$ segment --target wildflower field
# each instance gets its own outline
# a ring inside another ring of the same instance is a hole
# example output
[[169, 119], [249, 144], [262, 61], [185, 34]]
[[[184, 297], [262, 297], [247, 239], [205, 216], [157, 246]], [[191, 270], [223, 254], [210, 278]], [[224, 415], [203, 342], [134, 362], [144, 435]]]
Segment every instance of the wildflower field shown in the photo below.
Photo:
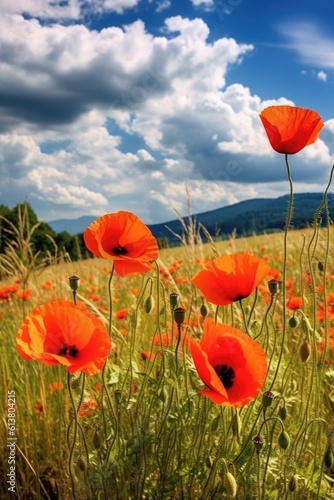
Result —
[[316, 140], [322, 124], [315, 112], [287, 106], [275, 106], [264, 111], [261, 118], [273, 149], [282, 155], [282, 168], [286, 168], [290, 195], [284, 232], [217, 242], [191, 219], [180, 238], [181, 246], [160, 250], [151, 232], [137, 216], [125, 210], [104, 215], [85, 230], [84, 242], [95, 258], [40, 267], [29, 246], [28, 231], [13, 230], [13, 244], [0, 259], [2, 270], [8, 270], [0, 284], [0, 367], [2, 405], [0, 481], [1, 498], [35, 499], [199, 499], [334, 499], [334, 367], [334, 285], [333, 234], [327, 199], [332, 173], [329, 168], [327, 189], [308, 229], [293, 231], [293, 155]]

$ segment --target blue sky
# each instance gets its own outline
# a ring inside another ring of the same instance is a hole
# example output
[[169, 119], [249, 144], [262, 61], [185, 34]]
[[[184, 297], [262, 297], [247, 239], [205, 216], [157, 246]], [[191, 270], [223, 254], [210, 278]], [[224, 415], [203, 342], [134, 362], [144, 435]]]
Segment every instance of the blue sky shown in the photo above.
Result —
[[272, 104], [289, 104], [314, 109], [322, 116], [325, 126], [317, 142], [291, 158], [291, 168], [296, 192], [320, 192], [326, 186], [334, 154], [334, 0], [269, 2], [262, 0], [82, 0], [53, 1], [43, 0], [1, 0], [0, 41], [0, 203], [11, 207], [27, 199], [41, 220], [97, 215], [122, 210], [131, 210], [148, 223], [159, 223], [175, 218], [174, 208], [183, 215], [187, 210], [186, 185], [189, 190], [193, 213], [203, 212], [251, 198], [280, 196], [288, 192], [283, 156], [271, 150], [258, 116], [262, 109]]

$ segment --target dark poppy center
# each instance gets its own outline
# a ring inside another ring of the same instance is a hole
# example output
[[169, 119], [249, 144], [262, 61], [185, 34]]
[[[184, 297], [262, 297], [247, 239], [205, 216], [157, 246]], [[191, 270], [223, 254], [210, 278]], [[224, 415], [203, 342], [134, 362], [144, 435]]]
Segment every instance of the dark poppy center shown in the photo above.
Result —
[[126, 248], [121, 246], [122, 245], [118, 245], [112, 249], [113, 253], [117, 255], [126, 255], [128, 252]]
[[65, 343], [59, 352], [59, 355], [67, 355], [71, 356], [75, 358], [79, 352], [78, 348], [74, 345], [70, 345], [66, 343]]
[[230, 367], [226, 365], [218, 365], [214, 367], [214, 368], [219, 378], [223, 384], [226, 389], [228, 389], [232, 387], [234, 382], [235, 376], [236, 376], [234, 370]]

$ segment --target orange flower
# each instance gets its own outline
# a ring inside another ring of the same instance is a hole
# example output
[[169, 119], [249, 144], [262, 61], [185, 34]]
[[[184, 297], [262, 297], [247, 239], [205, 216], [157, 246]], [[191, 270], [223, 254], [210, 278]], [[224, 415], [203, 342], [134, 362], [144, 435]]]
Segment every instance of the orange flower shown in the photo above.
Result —
[[127, 314], [127, 309], [121, 309], [116, 312], [115, 313], [115, 318], [121, 320], [126, 318], [128, 313]]
[[227, 305], [233, 302], [240, 300], [249, 296], [258, 285], [268, 274], [271, 270], [270, 264], [261, 259], [249, 254], [234, 254], [219, 257], [206, 264], [205, 269], [201, 271], [192, 279], [192, 283], [199, 288], [206, 299], [216, 305]]
[[258, 395], [265, 381], [267, 370], [267, 361], [265, 353], [260, 345], [243, 332], [227, 325], [217, 324], [210, 318], [205, 320], [202, 339], [199, 343], [193, 339], [188, 340], [190, 349], [198, 374], [208, 389], [201, 389], [200, 392], [210, 398], [214, 403], [237, 407], [243, 406], [251, 401]]
[[147, 226], [135, 215], [126, 211], [119, 212], [105, 215], [99, 218], [90, 225], [84, 233], [84, 240], [87, 247], [90, 251], [99, 257], [105, 258], [113, 261], [115, 270], [118, 275], [123, 276], [136, 273], [142, 274], [151, 270], [151, 262], [157, 259], [158, 255], [158, 245], [156, 240]]
[[21, 300], [26, 301], [30, 299], [31, 299], [32, 295], [32, 291], [29, 289], [24, 289], [22, 290], [18, 290], [16, 293], [16, 297]]
[[286, 154], [295, 154], [302, 150], [304, 147], [313, 143], [317, 140], [320, 131], [324, 124], [319, 114], [312, 110], [292, 106], [282, 105], [277, 106], [271, 106], [266, 108], [261, 112], [260, 117], [271, 145], [273, 149], [279, 153]]
[[49, 384], [49, 390], [51, 393], [62, 390], [64, 387], [63, 383], [59, 382], [60, 381], [56, 381]]
[[37, 360], [46, 365], [64, 365], [70, 373], [82, 371], [87, 375], [94, 375], [102, 369], [106, 361], [110, 347], [110, 339], [106, 329], [97, 317], [85, 309], [80, 309], [71, 302], [63, 300], [55, 300], [40, 306], [30, 312], [20, 326], [17, 337], [17, 349], [20, 355], [27, 360]]
[[79, 411], [78, 409], [78, 414], [80, 417], [91, 416], [98, 407], [98, 404], [95, 398], [91, 394], [91, 396], [85, 399], [80, 406]]
[[41, 286], [42, 289], [45, 290], [52, 290], [53, 288], [53, 283], [50, 281], [45, 281]]
[[302, 297], [296, 296], [294, 296], [290, 298], [287, 303], [287, 308], [291, 310], [295, 310], [300, 309], [303, 307], [303, 301]]

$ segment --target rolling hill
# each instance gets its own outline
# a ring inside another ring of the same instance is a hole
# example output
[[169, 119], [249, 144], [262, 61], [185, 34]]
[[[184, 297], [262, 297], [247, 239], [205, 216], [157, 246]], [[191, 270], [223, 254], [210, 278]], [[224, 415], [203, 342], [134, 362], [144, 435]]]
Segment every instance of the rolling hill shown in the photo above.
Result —
[[[204, 226], [212, 236], [228, 237], [235, 230], [238, 236], [247, 236], [253, 234], [259, 234], [267, 232], [276, 232], [284, 229], [286, 215], [288, 203], [288, 194], [277, 198], [265, 198], [246, 200], [233, 205], [194, 215], [196, 222]], [[294, 195], [294, 208], [293, 227], [298, 228], [307, 227], [313, 223], [315, 213], [323, 199], [323, 193], [303, 193]], [[80, 234], [86, 229], [88, 225], [97, 218], [93, 216], [83, 216], [77, 219], [61, 219], [47, 222], [57, 232], [67, 231], [71, 235]], [[156, 238], [167, 238], [172, 245], [179, 241], [171, 232], [182, 234], [182, 225], [178, 219], [159, 224], [148, 225]], [[328, 199], [329, 213], [333, 215], [334, 211], [334, 195], [329, 195]], [[188, 225], [188, 217], [186, 216], [183, 221]]]

